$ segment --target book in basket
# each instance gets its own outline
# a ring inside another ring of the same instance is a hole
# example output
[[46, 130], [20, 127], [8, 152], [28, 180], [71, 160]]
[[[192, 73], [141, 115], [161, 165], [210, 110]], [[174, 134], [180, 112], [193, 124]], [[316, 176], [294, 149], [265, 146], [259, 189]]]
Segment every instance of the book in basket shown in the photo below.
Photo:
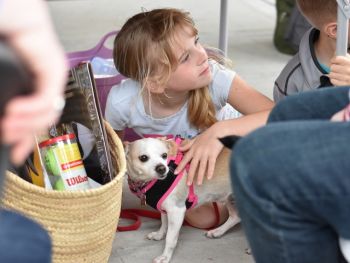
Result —
[[107, 144], [107, 137], [99, 104], [98, 95], [90, 64], [89, 62], [82, 62], [70, 70], [69, 79], [65, 92], [66, 104], [59, 122], [57, 128], [62, 124], [70, 124], [76, 134], [83, 161], [88, 177], [99, 184], [106, 184], [112, 180], [114, 173], [109, 150]]

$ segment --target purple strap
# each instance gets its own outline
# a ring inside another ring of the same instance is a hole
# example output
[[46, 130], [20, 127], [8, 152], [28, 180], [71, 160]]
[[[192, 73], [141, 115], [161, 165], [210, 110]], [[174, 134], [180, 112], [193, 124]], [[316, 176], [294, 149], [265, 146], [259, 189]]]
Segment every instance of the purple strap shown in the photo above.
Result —
[[[95, 57], [100, 57], [106, 59], [112, 58], [113, 54], [113, 50], [105, 46], [106, 41], [111, 37], [113, 37], [117, 35], [119, 31], [113, 31], [104, 35], [100, 40], [95, 47], [87, 50], [67, 53], [67, 57], [70, 68], [77, 66], [80, 62], [87, 61], [91, 61]], [[114, 76], [107, 77], [101, 78], [96, 78], [95, 81], [96, 85], [102, 114], [104, 115], [105, 107], [108, 94], [112, 86], [116, 85], [122, 81], [125, 77], [120, 74]]]
[[85, 61], [89, 61], [94, 57], [108, 58], [112, 58], [112, 49], [106, 47], [105, 44], [106, 41], [109, 37], [116, 36], [119, 31], [113, 31], [104, 35], [95, 47], [92, 48], [87, 50], [67, 53], [67, 56], [70, 68], [72, 68], [79, 64], [80, 62]]

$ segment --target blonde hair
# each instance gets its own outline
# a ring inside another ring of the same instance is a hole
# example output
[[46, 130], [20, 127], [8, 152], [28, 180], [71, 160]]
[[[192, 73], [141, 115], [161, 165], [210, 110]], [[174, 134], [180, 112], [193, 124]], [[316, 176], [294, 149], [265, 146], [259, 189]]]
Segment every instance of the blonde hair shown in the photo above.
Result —
[[297, 0], [297, 4], [299, 9], [311, 24], [316, 28], [320, 30], [322, 26], [328, 23], [337, 21], [337, 10], [338, 6], [336, 0]]
[[[180, 28], [191, 28], [194, 37], [198, 32], [193, 21], [188, 12], [170, 8], [168, 9], [156, 9], [137, 14], [127, 20], [116, 37], [114, 43], [113, 55], [116, 68], [121, 74], [138, 82], [144, 87], [149, 79], [155, 80], [158, 84], [162, 85], [166, 84], [170, 77], [171, 73], [175, 70], [179, 63], [173, 51], [174, 47], [176, 31]], [[188, 117], [191, 125], [199, 129], [204, 129], [209, 127], [217, 121], [215, 107], [211, 98], [208, 86], [202, 88], [189, 91], [188, 112]], [[213, 55], [209, 54], [214, 52], [210, 52], [207, 56], [212, 57], [216, 60], [222, 61], [222, 56], [217, 54]]]

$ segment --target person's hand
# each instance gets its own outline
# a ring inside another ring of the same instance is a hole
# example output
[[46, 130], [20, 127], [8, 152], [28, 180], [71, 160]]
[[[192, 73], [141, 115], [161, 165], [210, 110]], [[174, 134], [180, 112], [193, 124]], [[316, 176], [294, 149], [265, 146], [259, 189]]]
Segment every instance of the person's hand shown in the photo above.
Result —
[[32, 149], [34, 142], [34, 135], [43, 131], [58, 120], [64, 105], [63, 94], [65, 84], [68, 70], [64, 53], [62, 48], [54, 32], [49, 16], [48, 10], [45, 2], [40, 0], [28, 0], [24, 1], [16, 0], [5, 0], [0, 9], [0, 35], [4, 36], [11, 46], [15, 49], [26, 65], [34, 77], [35, 92], [31, 96], [13, 98], [5, 107], [5, 114], [1, 122], [1, 138], [2, 142], [11, 146], [11, 160], [16, 164], [23, 162]]
[[331, 63], [330, 68], [331, 72], [328, 75], [332, 84], [335, 86], [343, 86], [350, 85], [350, 55], [348, 54], [345, 56], [336, 56], [331, 59]]
[[185, 141], [184, 145], [180, 146], [179, 150], [185, 152], [184, 158], [183, 159], [175, 170], [175, 174], [177, 174], [183, 170], [190, 161], [190, 168], [188, 172], [187, 183], [190, 186], [193, 182], [196, 174], [196, 180], [198, 185], [202, 184], [204, 176], [207, 176], [208, 180], [212, 178], [214, 171], [216, 160], [223, 147], [218, 138], [217, 132], [215, 124], [209, 128], [205, 131], [193, 139], [188, 141]]
[[348, 104], [345, 108], [340, 111], [336, 113], [331, 117], [331, 121], [339, 122], [344, 121], [350, 121], [350, 104]]
[[344, 113], [345, 109], [342, 110], [336, 113], [331, 117], [331, 121], [338, 122], [344, 121]]

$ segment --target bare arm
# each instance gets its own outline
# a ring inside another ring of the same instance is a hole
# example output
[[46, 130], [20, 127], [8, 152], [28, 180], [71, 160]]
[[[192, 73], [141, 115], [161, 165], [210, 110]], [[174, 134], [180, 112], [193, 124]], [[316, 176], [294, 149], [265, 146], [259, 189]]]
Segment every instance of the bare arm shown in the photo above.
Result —
[[266, 110], [270, 110], [274, 106], [274, 102], [270, 99], [247, 84], [240, 76], [236, 75], [232, 82], [230, 92], [228, 98], [228, 103], [232, 105], [236, 109], [240, 112], [245, 115]]
[[182, 151], [187, 152], [175, 172], [176, 173], [180, 172], [185, 167], [188, 162], [192, 162], [189, 170], [187, 182], [189, 185], [193, 182], [195, 174], [197, 174], [197, 184], [201, 184], [205, 175], [208, 179], [212, 178], [217, 157], [221, 151], [223, 147], [218, 138], [224, 137], [230, 135], [237, 135], [244, 136], [253, 130], [263, 126], [266, 123], [270, 110], [259, 112], [233, 119], [221, 121], [216, 123], [195, 138], [179, 149]]
[[236, 135], [243, 136], [256, 129], [265, 125], [269, 114], [274, 104], [271, 100], [251, 87], [242, 79], [237, 75], [233, 80], [228, 100], [230, 104], [243, 114], [248, 114], [239, 118], [221, 121], [217, 122], [195, 138], [184, 145], [179, 150], [186, 152], [186, 153], [183, 159], [174, 173], [180, 172], [185, 167], [187, 163], [191, 162], [190, 171], [189, 169], [187, 183], [190, 184], [193, 182], [195, 174], [197, 174], [197, 184], [201, 184], [205, 175], [210, 179], [213, 175], [216, 159], [223, 147], [218, 138], [224, 137], [230, 135]]

